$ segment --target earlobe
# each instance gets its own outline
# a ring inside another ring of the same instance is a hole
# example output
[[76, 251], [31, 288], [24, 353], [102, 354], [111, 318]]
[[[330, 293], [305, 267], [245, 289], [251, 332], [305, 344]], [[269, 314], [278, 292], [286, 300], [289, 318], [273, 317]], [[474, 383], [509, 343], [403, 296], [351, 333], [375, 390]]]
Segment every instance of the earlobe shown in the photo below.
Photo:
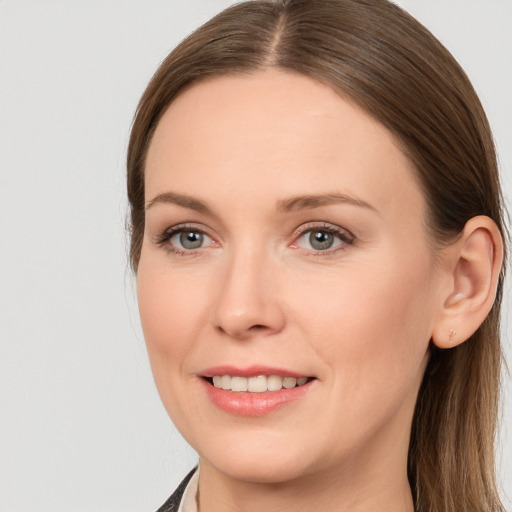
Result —
[[495, 223], [489, 217], [479, 216], [471, 219], [467, 222], [460, 238], [447, 249], [450, 268], [450, 287], [448, 292], [442, 299], [441, 314], [434, 328], [432, 335], [432, 341], [438, 348], [451, 348], [464, 342], [479, 328], [489, 312], [494, 302], [503, 258], [503, 243], [501, 235]]

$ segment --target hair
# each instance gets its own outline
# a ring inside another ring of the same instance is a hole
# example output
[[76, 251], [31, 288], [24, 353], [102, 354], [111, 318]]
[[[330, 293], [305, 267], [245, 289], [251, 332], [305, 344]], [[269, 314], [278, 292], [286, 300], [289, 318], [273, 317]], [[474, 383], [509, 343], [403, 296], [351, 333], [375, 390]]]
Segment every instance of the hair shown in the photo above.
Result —
[[[127, 178], [131, 235], [130, 262], [136, 273], [144, 234], [144, 169], [147, 150], [156, 127], [169, 104], [186, 89], [199, 82], [215, 76], [248, 74], [270, 68], [301, 74], [323, 83], [358, 105], [390, 130], [412, 163], [427, 203], [427, 228], [435, 245], [442, 246], [456, 239], [469, 219], [478, 215], [490, 216], [504, 235], [503, 207], [493, 138], [482, 106], [467, 76], [445, 47], [422, 25], [399, 7], [385, 0], [254, 0], [232, 6], [213, 18], [184, 40], [163, 62], [151, 80], [138, 105], [130, 138], [127, 159]], [[417, 512], [496, 512], [503, 509], [496, 489], [494, 447], [498, 410], [501, 361], [499, 315], [504, 274], [502, 269], [496, 299], [489, 316], [470, 339], [453, 349], [439, 350], [433, 346], [415, 407], [408, 456], [408, 476]]]

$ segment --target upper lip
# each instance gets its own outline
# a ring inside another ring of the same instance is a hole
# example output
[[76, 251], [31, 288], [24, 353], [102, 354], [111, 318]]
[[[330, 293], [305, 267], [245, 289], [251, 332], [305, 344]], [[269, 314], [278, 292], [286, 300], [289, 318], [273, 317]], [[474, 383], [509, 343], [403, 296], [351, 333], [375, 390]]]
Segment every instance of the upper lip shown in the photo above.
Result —
[[243, 377], [251, 377], [263, 375], [268, 376], [275, 375], [283, 377], [294, 377], [296, 378], [311, 377], [313, 376], [292, 370], [274, 367], [256, 365], [248, 367], [237, 367], [229, 365], [223, 365], [208, 368], [199, 373], [203, 377], [208, 378], [225, 375]]

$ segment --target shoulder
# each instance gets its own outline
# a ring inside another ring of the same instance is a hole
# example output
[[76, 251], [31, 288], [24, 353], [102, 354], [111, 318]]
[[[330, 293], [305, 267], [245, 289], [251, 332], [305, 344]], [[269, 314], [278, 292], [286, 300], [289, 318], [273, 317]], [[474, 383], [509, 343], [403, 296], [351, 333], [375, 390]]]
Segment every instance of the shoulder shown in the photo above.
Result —
[[193, 468], [182, 481], [171, 496], [169, 498], [156, 512], [177, 512], [182, 498], [187, 485], [194, 474], [197, 470], [197, 467]]

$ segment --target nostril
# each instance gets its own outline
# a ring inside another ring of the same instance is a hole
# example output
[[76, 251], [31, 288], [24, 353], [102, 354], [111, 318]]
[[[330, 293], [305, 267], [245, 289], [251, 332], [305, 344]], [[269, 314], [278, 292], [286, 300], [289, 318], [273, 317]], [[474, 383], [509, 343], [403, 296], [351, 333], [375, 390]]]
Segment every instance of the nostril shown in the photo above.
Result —
[[266, 326], [261, 324], [258, 324], [251, 327], [250, 330], [263, 330], [267, 328]]
[[230, 330], [221, 325], [216, 326], [216, 330], [221, 334], [226, 335], [239, 339], [244, 339], [248, 337], [255, 336], [265, 335], [273, 330], [270, 327], [263, 324], [255, 324], [245, 329], [235, 329], [237, 328], [232, 326]]

